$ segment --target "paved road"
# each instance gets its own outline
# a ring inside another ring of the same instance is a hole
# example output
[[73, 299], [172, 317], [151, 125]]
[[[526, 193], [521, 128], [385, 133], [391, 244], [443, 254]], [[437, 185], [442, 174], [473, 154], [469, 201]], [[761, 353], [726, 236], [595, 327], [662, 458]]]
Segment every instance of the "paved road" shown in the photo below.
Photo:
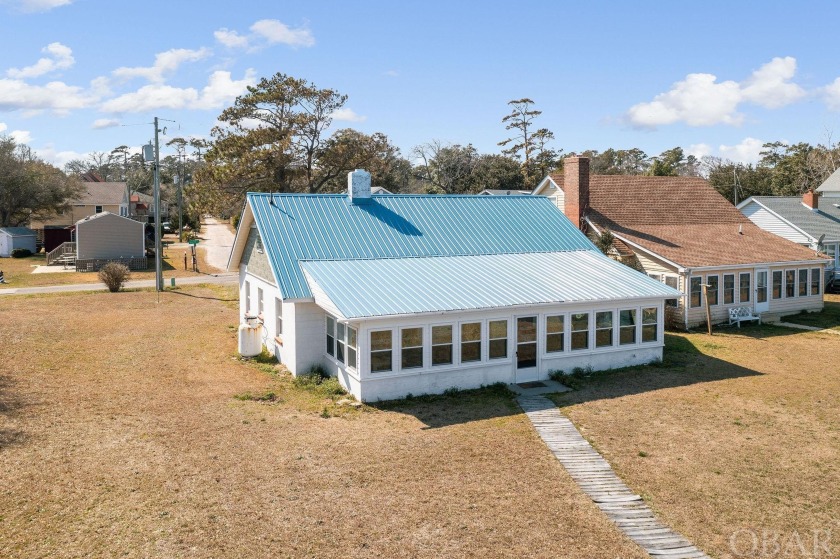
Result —
[[[56, 293], [86, 291], [106, 291], [106, 286], [102, 283], [90, 283], [88, 284], [76, 284], [22, 288], [0, 289], [0, 296], [7, 295], [17, 295], [47, 293]], [[176, 285], [211, 284], [234, 284], [238, 282], [238, 273], [225, 273], [224, 274], [208, 275], [196, 277], [176, 278]], [[139, 280], [126, 282], [125, 289], [155, 287], [155, 279], [150, 280]], [[164, 285], [170, 285], [167, 280]]]
[[226, 270], [228, 261], [235, 236], [229, 229], [227, 225], [218, 221], [214, 218], [209, 216], [202, 219], [202, 229], [199, 236], [202, 240], [199, 247], [204, 249], [207, 262], [209, 265], [220, 270]]

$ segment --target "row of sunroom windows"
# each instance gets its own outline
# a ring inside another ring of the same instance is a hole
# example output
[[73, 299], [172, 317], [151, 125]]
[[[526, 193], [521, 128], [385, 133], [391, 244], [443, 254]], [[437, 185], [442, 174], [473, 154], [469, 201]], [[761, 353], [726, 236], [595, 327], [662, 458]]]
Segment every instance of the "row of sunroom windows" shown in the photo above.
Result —
[[[521, 359], [523, 352], [532, 352], [536, 365], [537, 316], [513, 319], [499, 319], [375, 330], [370, 332], [370, 371], [375, 373], [472, 363], [508, 359], [510, 350], [510, 336], [519, 349]], [[550, 315], [544, 317], [544, 355], [565, 352], [586, 350], [593, 346], [597, 349], [634, 344], [656, 342], [658, 338], [658, 308], [629, 309]], [[357, 330], [328, 315], [326, 319], [326, 353], [341, 363], [353, 368], [357, 368]], [[515, 325], [512, 333], [510, 323]], [[394, 357], [400, 357], [397, 364]], [[431, 351], [426, 355], [426, 347]]]
[[[771, 287], [770, 298], [775, 299], [801, 297], [819, 295], [821, 291], [821, 271], [819, 267], [810, 269], [804, 268], [799, 269], [775, 270], [771, 272]], [[752, 272], [740, 272], [738, 276], [738, 282], [736, 286], [736, 274], [723, 274], [723, 280], [721, 285], [720, 275], [705, 275], [709, 305], [745, 303], [751, 303], [752, 283]], [[703, 277], [693, 275], [690, 279], [690, 307], [694, 308], [703, 306], [703, 295], [702, 291]], [[756, 302], [763, 303], [767, 301], [768, 293], [767, 277], [763, 272], [757, 275], [756, 292]]]

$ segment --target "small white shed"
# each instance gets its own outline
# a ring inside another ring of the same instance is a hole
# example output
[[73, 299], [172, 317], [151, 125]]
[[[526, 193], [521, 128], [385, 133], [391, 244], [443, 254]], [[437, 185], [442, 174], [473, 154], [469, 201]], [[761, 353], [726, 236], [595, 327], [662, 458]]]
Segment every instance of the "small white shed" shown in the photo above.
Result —
[[145, 269], [146, 265], [144, 233], [144, 223], [108, 212], [103, 212], [88, 217], [76, 223], [76, 264], [77, 270], [97, 269], [103, 264], [109, 261], [121, 261], [133, 269]]
[[6, 227], [0, 229], [0, 257], [9, 257], [12, 251], [19, 248], [27, 249], [34, 253], [37, 251], [36, 244], [36, 234], [33, 230], [23, 227]]

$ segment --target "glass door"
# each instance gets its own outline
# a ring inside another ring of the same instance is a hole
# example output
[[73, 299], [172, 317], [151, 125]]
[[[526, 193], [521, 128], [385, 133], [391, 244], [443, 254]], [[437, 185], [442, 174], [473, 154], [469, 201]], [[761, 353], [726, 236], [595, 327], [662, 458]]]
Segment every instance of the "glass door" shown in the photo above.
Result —
[[768, 280], [769, 273], [767, 269], [757, 269], [755, 272], [756, 279], [755, 296], [755, 312], [760, 313], [769, 311]]
[[538, 355], [537, 342], [538, 338], [537, 333], [537, 316], [528, 316], [526, 317], [517, 317], [516, 322], [517, 326], [516, 331], [517, 348], [516, 355], [516, 383], [535, 381], [538, 379], [538, 370], [537, 363]]

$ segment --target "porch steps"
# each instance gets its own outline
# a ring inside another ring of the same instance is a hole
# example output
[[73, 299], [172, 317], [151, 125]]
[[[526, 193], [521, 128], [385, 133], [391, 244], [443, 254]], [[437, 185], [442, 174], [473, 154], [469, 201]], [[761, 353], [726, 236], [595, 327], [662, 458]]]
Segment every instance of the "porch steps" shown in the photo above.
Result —
[[518, 402], [547, 446], [583, 490], [607, 516], [631, 539], [653, 557], [659, 559], [710, 559], [707, 555], [686, 539], [660, 522], [639, 495], [633, 493], [614, 472], [607, 461], [582, 437], [570, 420], [562, 414], [553, 402], [543, 396], [523, 396], [517, 398]]

